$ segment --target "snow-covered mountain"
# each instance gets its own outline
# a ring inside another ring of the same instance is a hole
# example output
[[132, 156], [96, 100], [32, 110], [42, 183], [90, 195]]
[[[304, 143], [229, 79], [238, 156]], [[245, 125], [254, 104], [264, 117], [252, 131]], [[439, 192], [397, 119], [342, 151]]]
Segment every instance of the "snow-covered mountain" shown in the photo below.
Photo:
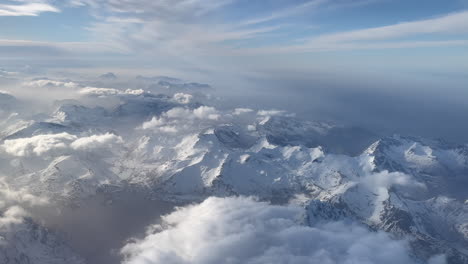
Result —
[[[50, 112], [32, 116], [15, 110], [16, 100], [11, 94], [0, 97], [1, 102], [6, 101], [1, 113], [8, 117], [1, 123], [0, 154], [0, 175], [8, 188], [38, 197], [48, 197], [50, 203], [60, 206], [79, 206], [86, 198], [105, 193], [111, 202], [123, 191], [144, 193], [148, 198], [179, 203], [201, 202], [209, 197], [252, 196], [276, 204], [293, 204], [305, 209], [304, 222], [311, 224], [320, 221], [352, 221], [366, 226], [370, 229], [388, 232], [394, 239], [409, 239], [414, 259], [424, 262], [436, 255], [445, 254], [448, 263], [468, 263], [468, 147], [453, 145], [445, 142], [400, 136], [381, 137], [362, 129], [327, 123], [301, 120], [284, 111], [241, 108], [221, 111], [199, 99], [200, 90], [207, 88], [173, 79], [138, 77], [139, 82], [156, 82], [163, 87], [167, 81], [176, 92], [162, 95], [143, 90], [97, 88], [75, 85], [73, 89], [78, 94], [75, 99], [58, 101]], [[48, 233], [37, 223], [26, 218], [20, 222], [23, 232], [15, 231], [15, 238], [8, 238], [6, 250], [0, 252], [0, 258], [38, 258], [48, 253], [54, 260], [73, 255], [66, 249], [55, 249], [59, 240], [48, 240]], [[12, 244], [25, 244], [23, 248], [10, 249]], [[13, 237], [11, 232], [4, 237]], [[41, 263], [56, 263], [51, 260]]]
[[80, 264], [84, 264], [85, 260], [74, 252], [71, 248], [67, 246], [64, 240], [57, 237], [56, 234], [36, 223], [31, 218], [24, 216], [23, 209], [16, 207], [11, 207], [1, 213], [0, 222], [0, 262], [5, 264], [16, 263], [44, 263], [59, 264], [63, 263]]

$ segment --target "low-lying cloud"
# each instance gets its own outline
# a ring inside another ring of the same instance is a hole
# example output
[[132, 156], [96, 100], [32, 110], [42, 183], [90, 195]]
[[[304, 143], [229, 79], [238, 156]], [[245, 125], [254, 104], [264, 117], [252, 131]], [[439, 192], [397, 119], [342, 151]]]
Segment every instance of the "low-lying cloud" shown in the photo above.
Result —
[[86, 137], [78, 137], [65, 132], [57, 134], [51, 134], [39, 135], [28, 138], [22, 138], [7, 140], [0, 146], [2, 150], [11, 155], [19, 157], [38, 156], [44, 157], [64, 154], [69, 151], [87, 151], [105, 148], [111, 148], [116, 145], [123, 143], [123, 139], [120, 137], [109, 133], [98, 135], [93, 135]]
[[180, 264], [238, 263], [252, 264], [273, 263], [341, 263], [345, 264], [356, 263], [416, 263], [409, 255], [406, 241], [394, 241], [384, 232], [372, 232], [362, 226], [341, 222], [333, 222], [325, 224], [318, 223], [310, 227], [302, 224], [304, 213], [303, 209], [293, 206], [277, 206], [247, 198], [209, 198], [200, 204], [184, 207], [164, 217], [162, 225], [153, 226], [144, 239], [127, 244], [121, 251], [125, 256], [125, 264], [158, 263]]

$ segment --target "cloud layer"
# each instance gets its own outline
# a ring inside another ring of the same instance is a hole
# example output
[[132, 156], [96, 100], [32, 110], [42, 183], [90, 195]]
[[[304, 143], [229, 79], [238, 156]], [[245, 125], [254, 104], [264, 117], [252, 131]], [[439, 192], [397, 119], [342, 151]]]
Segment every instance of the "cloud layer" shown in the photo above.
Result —
[[99, 135], [93, 135], [86, 137], [80, 137], [63, 132], [64, 133], [45, 135], [39, 135], [28, 138], [22, 138], [10, 140], [6, 140], [1, 147], [8, 154], [19, 157], [36, 156], [48, 157], [51, 156], [60, 155], [70, 151], [89, 151], [107, 148], [108, 149], [123, 142], [122, 138], [113, 134], [108, 133]]
[[126, 245], [121, 251], [126, 257], [124, 263], [133, 264], [167, 263], [172, 264], [191, 264], [229, 263], [233, 264], [302, 263], [340, 263], [344, 264], [359, 263], [416, 263], [409, 257], [406, 242], [391, 240], [387, 234], [379, 232], [372, 232], [360, 226], [338, 222], [320, 224], [310, 227], [301, 224], [304, 213], [302, 209], [292, 206], [275, 206], [248, 198], [209, 198], [200, 204], [181, 208], [175, 212], [164, 217], [161, 225], [153, 226], [145, 238]]

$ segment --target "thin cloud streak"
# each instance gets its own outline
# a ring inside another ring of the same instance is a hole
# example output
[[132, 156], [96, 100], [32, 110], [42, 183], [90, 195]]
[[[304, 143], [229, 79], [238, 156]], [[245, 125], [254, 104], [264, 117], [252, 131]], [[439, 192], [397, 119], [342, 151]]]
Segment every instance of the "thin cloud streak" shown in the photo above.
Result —
[[44, 3], [26, 3], [28, 4], [12, 5], [0, 4], [0, 16], [37, 16], [41, 13], [46, 12], [53, 12], [57, 13], [61, 11], [57, 8], [51, 5]]
[[329, 0], [314, 0], [295, 6], [289, 7], [285, 9], [277, 11], [272, 13], [268, 16], [255, 18], [248, 20], [239, 23], [240, 26], [245, 26], [263, 23], [282, 18], [291, 16], [318, 8], [323, 5], [329, 2]]
[[447, 34], [468, 33], [468, 11], [450, 14], [437, 18], [417, 21], [400, 23], [392, 25], [345, 32], [324, 35], [308, 40], [311, 42], [328, 42], [326, 43], [353, 41], [376, 40], [395, 39], [399, 38], [424, 34]]

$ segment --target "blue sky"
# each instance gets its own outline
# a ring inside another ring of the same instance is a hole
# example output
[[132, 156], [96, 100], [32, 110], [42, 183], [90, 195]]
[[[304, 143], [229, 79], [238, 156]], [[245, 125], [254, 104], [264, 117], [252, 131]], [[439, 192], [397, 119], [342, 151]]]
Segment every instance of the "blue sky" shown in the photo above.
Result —
[[0, 0], [0, 57], [25, 61], [29, 60], [67, 58], [84, 60], [88, 58], [91, 65], [105, 67], [107, 61], [119, 60], [122, 67], [132, 67], [142, 64], [152, 67], [190, 67], [208, 71], [223, 68], [230, 71], [253, 70], [284, 67], [290, 70], [325, 69], [374, 71], [427, 72], [464, 75], [468, 70], [468, 1], [464, 0], [307, 0], [113, 0], [14, 0], [10, 1]]

